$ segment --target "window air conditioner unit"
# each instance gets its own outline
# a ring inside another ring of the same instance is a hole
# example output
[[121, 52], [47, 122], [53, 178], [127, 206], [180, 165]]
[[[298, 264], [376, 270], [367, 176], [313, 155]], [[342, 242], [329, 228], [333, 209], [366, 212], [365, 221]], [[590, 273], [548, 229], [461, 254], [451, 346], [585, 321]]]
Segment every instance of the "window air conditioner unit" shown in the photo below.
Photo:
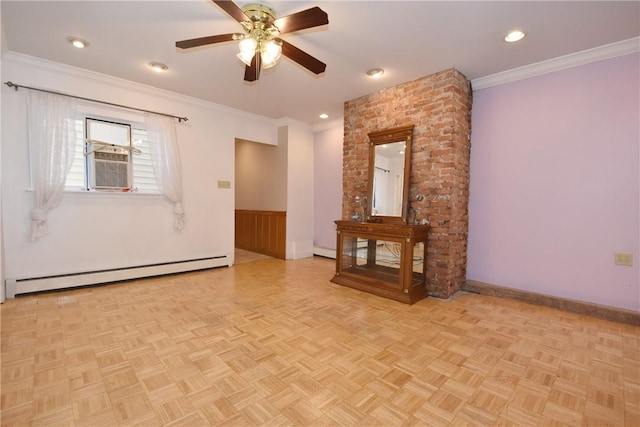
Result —
[[98, 149], [92, 153], [90, 161], [91, 171], [91, 188], [98, 189], [124, 189], [130, 187], [129, 160], [129, 152], [125, 147], [113, 146]]
[[110, 122], [95, 119], [87, 118], [86, 123], [86, 146], [88, 177], [88, 185], [90, 189], [116, 190], [130, 189], [132, 177], [130, 157], [132, 151], [131, 142], [131, 126], [127, 124]]

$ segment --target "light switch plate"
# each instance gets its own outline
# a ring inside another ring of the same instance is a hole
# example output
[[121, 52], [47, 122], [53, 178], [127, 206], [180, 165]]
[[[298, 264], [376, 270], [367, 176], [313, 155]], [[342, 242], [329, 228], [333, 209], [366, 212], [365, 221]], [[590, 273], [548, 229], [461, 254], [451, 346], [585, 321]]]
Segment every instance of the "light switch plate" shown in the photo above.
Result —
[[218, 180], [217, 183], [218, 188], [230, 189], [231, 187], [231, 182], [229, 181], [222, 180]]

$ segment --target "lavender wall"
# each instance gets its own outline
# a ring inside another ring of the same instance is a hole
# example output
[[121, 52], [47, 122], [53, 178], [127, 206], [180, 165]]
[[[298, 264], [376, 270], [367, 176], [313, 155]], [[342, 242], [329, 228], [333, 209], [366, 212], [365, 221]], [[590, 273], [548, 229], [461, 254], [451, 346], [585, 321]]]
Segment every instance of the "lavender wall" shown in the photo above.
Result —
[[[636, 53], [474, 92], [472, 117], [472, 143], [469, 217], [470, 222], [467, 278], [492, 284], [632, 310], [640, 310], [640, 231], [639, 227], [640, 209], [640, 101], [640, 55]], [[614, 252], [633, 252], [634, 267], [614, 266]]]
[[343, 137], [344, 129], [343, 122], [339, 121], [326, 129], [314, 133], [314, 187], [313, 191], [314, 197], [314, 247], [336, 250], [336, 243], [335, 220], [340, 219], [342, 214], [342, 173]]

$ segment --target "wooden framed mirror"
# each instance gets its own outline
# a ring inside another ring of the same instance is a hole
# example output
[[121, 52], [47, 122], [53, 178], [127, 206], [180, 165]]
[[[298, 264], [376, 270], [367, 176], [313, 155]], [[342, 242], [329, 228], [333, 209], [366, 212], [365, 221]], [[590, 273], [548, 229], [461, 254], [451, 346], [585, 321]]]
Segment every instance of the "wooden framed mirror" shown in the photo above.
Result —
[[411, 154], [412, 137], [414, 125], [400, 127], [368, 133], [370, 141], [368, 175], [367, 202], [365, 219], [369, 222], [394, 223], [407, 224], [410, 178]]

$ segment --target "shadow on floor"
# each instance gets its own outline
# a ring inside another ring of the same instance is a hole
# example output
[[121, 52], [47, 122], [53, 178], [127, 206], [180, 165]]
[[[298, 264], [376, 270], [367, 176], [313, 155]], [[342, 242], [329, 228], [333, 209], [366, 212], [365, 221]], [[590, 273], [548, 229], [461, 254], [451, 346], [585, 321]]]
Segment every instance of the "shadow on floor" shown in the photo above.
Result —
[[250, 262], [259, 260], [264, 259], [268, 259], [273, 258], [269, 256], [241, 249], [235, 248], [234, 263], [237, 264]]

